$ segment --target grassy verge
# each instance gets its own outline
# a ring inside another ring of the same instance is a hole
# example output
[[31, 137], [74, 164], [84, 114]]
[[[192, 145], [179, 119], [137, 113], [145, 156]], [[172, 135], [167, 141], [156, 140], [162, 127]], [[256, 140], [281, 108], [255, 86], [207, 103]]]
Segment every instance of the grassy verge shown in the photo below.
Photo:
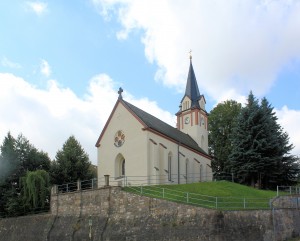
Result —
[[221, 181], [217, 182], [207, 182], [187, 184], [173, 185], [146, 186], [132, 187], [126, 187], [125, 190], [131, 192], [141, 195], [158, 198], [195, 205], [208, 208], [227, 210], [256, 209], [268, 209], [270, 198], [276, 197], [276, 192], [256, 189], [242, 185], [225, 181]]

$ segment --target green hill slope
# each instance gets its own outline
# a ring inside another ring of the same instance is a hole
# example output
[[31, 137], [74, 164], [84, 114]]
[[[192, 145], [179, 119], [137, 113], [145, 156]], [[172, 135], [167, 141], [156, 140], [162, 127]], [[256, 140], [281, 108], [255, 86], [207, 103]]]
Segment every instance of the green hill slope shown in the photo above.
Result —
[[226, 181], [219, 181], [215, 182], [204, 182], [188, 184], [172, 185], [165, 185], [159, 187], [180, 191], [200, 194], [205, 195], [220, 197], [242, 197], [271, 198], [276, 196], [276, 192], [272, 191], [261, 190], [239, 184]]
[[188, 184], [172, 185], [145, 186], [133, 187], [127, 187], [123, 190], [141, 195], [158, 198], [204, 207], [217, 209], [230, 210], [253, 209], [270, 209], [270, 199], [276, 196], [276, 192], [272, 191], [259, 190], [254, 188], [230, 182], [226, 181], [219, 181], [217, 182], [205, 182]]

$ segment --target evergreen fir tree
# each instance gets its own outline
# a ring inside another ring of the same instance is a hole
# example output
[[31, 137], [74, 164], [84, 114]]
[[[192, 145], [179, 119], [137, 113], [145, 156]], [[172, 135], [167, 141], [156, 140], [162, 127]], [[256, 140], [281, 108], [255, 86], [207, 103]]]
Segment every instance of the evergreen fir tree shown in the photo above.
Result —
[[297, 160], [296, 156], [290, 154], [290, 153], [294, 147], [293, 145], [289, 143], [289, 137], [287, 133], [283, 131], [282, 127], [277, 123], [278, 119], [272, 107], [268, 102], [266, 98], [263, 98], [261, 104], [262, 110], [266, 113], [268, 118], [266, 122], [266, 131], [268, 135], [268, 148], [264, 156], [272, 160], [272, 165], [269, 165], [269, 167], [265, 174], [267, 178], [264, 178], [264, 183], [265, 187], [274, 187], [277, 185], [288, 185], [293, 184], [296, 182], [299, 171], [299, 164]]
[[255, 183], [261, 188], [273, 188], [277, 185], [285, 185], [293, 183], [299, 173], [299, 166], [296, 157], [289, 153], [293, 149], [293, 145], [289, 144], [289, 139], [287, 133], [283, 132], [282, 128], [277, 122], [277, 118], [273, 109], [265, 97], [263, 98], [260, 105], [254, 95], [250, 92], [247, 105], [242, 110], [238, 118], [237, 125], [233, 132], [232, 141], [233, 146], [230, 158], [230, 167], [235, 174], [238, 181], [245, 184], [254, 186]]
[[75, 138], [74, 136], [70, 136], [67, 141], [63, 145], [62, 150], [59, 150], [56, 155], [56, 160], [52, 163], [51, 172], [52, 178], [52, 182], [56, 184], [60, 184], [72, 182], [76, 182], [79, 179], [83, 180], [87, 180], [92, 178], [92, 174], [90, 170], [90, 163], [88, 155], [84, 150], [80, 144]]
[[259, 164], [261, 157], [259, 149], [262, 141], [264, 137], [263, 133], [263, 129], [262, 124], [263, 114], [259, 106], [258, 100], [254, 96], [251, 91], [248, 97], [248, 102], [246, 107], [242, 108], [241, 112], [237, 119], [237, 124], [233, 130], [232, 141], [232, 152], [229, 157], [230, 163], [230, 167], [235, 176], [241, 184], [242, 183], [254, 186], [258, 179], [258, 175], [262, 170], [263, 167]]

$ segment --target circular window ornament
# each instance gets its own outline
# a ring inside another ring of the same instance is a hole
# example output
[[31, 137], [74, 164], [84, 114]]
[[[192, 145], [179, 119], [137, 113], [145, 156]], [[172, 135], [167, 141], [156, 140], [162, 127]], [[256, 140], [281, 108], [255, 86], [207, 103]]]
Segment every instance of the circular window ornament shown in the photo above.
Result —
[[122, 132], [124, 131], [118, 130], [115, 135], [114, 138], [114, 145], [117, 147], [119, 147], [123, 145], [125, 141], [125, 134]]

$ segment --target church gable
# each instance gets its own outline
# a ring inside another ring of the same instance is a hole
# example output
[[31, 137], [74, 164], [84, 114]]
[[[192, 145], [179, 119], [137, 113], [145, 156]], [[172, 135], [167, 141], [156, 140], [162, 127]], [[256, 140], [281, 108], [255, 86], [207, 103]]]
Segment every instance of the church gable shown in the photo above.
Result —
[[136, 132], [137, 130], [141, 130], [146, 127], [144, 123], [136, 116], [132, 112], [124, 103], [123, 101], [119, 99], [116, 103], [98, 139], [96, 143], [96, 147], [100, 146], [104, 136], [110, 136], [110, 138], [118, 138], [117, 132], [120, 131], [124, 132], [126, 129], [126, 132], [130, 132], [132, 131]]

